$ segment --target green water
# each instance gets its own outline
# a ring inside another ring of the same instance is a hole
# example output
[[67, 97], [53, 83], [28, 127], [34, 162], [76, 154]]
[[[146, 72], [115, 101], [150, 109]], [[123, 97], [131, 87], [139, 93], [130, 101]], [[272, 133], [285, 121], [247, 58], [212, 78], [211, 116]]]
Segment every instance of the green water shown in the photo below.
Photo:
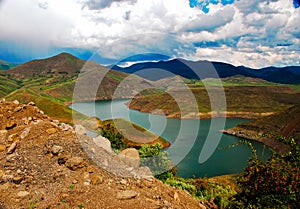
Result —
[[[222, 118], [199, 120], [190, 120], [168, 119], [160, 115], [154, 115], [147, 113], [143, 113], [128, 109], [124, 103], [131, 100], [115, 100], [113, 101], [103, 101], [76, 103], [71, 106], [73, 109], [90, 116], [96, 116], [103, 120], [115, 118], [124, 118], [133, 122], [161, 136], [171, 142], [171, 147], [167, 149], [169, 156], [178, 167], [178, 175], [184, 177], [207, 177], [242, 172], [244, 168], [247, 164], [247, 160], [252, 156], [250, 148], [244, 145], [242, 145], [229, 149], [222, 149], [228, 146], [239, 141], [241, 138], [223, 134], [219, 130], [233, 127], [240, 123], [246, 122], [249, 120], [232, 118], [228, 119]], [[261, 143], [252, 142], [259, 156], [266, 159], [271, 155], [271, 151]]]

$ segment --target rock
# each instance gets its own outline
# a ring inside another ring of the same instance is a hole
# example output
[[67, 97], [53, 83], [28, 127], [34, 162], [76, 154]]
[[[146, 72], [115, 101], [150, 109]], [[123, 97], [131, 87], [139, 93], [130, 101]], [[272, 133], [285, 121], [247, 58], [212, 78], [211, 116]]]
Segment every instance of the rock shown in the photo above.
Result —
[[121, 160], [127, 165], [131, 167], [138, 168], [139, 168], [140, 162], [140, 158], [139, 154], [137, 150], [133, 148], [129, 148], [127, 149], [126, 149], [120, 152], [119, 155], [118, 155]]
[[97, 185], [103, 183], [103, 177], [98, 175], [96, 176], [94, 176], [91, 180], [91, 184], [93, 185]]
[[9, 121], [6, 125], [6, 130], [8, 130], [12, 129], [17, 126], [17, 123], [13, 120]]
[[6, 146], [1, 144], [0, 145], [0, 152], [2, 152], [6, 150]]
[[93, 140], [96, 145], [104, 149], [108, 152], [112, 152], [111, 146], [111, 142], [106, 138], [100, 135], [95, 138]]
[[18, 143], [18, 141], [17, 141], [13, 143], [12, 143], [8, 149], [7, 154], [11, 154], [16, 150]]
[[63, 156], [58, 158], [58, 164], [60, 165], [65, 164], [67, 160], [71, 158], [71, 156], [67, 155], [68, 156]]
[[56, 145], [54, 145], [51, 150], [51, 151], [53, 155], [57, 155], [62, 152], [63, 152], [63, 147]]
[[149, 167], [143, 166], [145, 167], [140, 167], [138, 170], [137, 175], [144, 178], [154, 178], [152, 173]]
[[199, 203], [199, 205], [200, 209], [207, 209], [206, 206], [201, 203]]
[[27, 104], [29, 106], [36, 106], [34, 102], [32, 102], [32, 101]]
[[23, 139], [28, 136], [29, 133], [31, 129], [32, 128], [28, 127], [24, 129], [20, 135], [20, 138]]
[[132, 190], [127, 190], [123, 191], [119, 191], [116, 195], [116, 198], [120, 200], [123, 200], [130, 199], [134, 198], [138, 196], [138, 193], [136, 191]]
[[90, 166], [87, 167], [86, 171], [89, 173], [93, 173], [94, 171], [94, 167], [90, 165]]
[[18, 112], [23, 109], [22, 107], [18, 106], [14, 109], [14, 112]]
[[7, 135], [8, 131], [6, 130], [0, 130], [0, 143], [1, 143], [5, 142]]
[[175, 190], [173, 197], [175, 201], [180, 201], [178, 192], [176, 191]]
[[23, 177], [19, 176], [15, 177], [11, 180], [13, 180], [13, 183], [18, 184], [19, 184], [23, 181]]
[[69, 125], [64, 123], [61, 123], [57, 126], [64, 131], [68, 131], [73, 129], [72, 126]]
[[81, 125], [75, 125], [75, 133], [79, 135], [86, 135], [86, 129]]
[[19, 101], [17, 100], [15, 100], [11, 103], [18, 105], [19, 105]]
[[84, 166], [84, 162], [83, 158], [79, 157], [73, 157], [69, 159], [68, 159], [65, 164], [68, 169], [69, 167], [69, 169], [74, 171], [84, 167], [85, 165]]
[[20, 197], [25, 197], [29, 195], [30, 193], [26, 191], [21, 191], [17, 193], [17, 196]]
[[56, 133], [58, 131], [54, 128], [50, 128], [46, 130], [46, 133], [49, 135]]

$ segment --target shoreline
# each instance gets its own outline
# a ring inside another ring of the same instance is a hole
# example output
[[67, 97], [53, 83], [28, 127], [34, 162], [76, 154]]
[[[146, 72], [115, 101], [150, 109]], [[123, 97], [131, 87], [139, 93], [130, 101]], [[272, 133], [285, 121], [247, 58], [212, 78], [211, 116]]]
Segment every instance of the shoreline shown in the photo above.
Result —
[[233, 128], [222, 130], [219, 131], [225, 134], [234, 136], [242, 138], [249, 140], [251, 140], [262, 143], [278, 153], [283, 155], [289, 152], [290, 151], [290, 147], [287, 145], [274, 139], [270, 138], [263, 137], [263, 133], [255, 131], [244, 129], [237, 127], [235, 127]]

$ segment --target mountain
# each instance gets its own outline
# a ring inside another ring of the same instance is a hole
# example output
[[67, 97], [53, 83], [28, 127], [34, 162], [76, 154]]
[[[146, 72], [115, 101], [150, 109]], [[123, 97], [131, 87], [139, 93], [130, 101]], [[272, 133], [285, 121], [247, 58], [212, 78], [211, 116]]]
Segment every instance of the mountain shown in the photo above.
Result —
[[1, 60], [0, 61], [0, 70], [5, 70], [10, 69], [16, 66], [17, 66], [17, 64], [9, 63], [5, 61]]
[[237, 67], [230, 64], [219, 62], [199, 61], [195, 61], [197, 62], [181, 59], [174, 59], [169, 61], [149, 62], [137, 63], [132, 65], [128, 67], [112, 66], [111, 68], [122, 72], [131, 73], [135, 73], [140, 76], [150, 80], [157, 80], [172, 76], [173, 75], [179, 75], [189, 79], [195, 79], [216, 78], [225, 78], [238, 75], [242, 75], [248, 77], [256, 78], [260, 78], [270, 82], [282, 83], [287, 84], [300, 84], [300, 66], [295, 66], [285, 67], [281, 68], [271, 67], [259, 69], [255, 69], [249, 68], [242, 66]]
[[146, 80], [135, 75], [130, 75], [126, 73], [108, 69], [94, 62], [81, 60], [70, 54], [62, 53], [50, 58], [30, 61], [11, 69], [0, 72], [0, 97], [5, 97], [10, 100], [18, 99], [22, 104], [34, 101], [41, 109], [45, 109], [45, 113], [60, 120], [65, 120], [65, 118], [72, 119], [72, 110], [65, 106], [64, 104], [76, 101], [99, 100], [117, 98], [130, 98], [137, 94], [142, 89], [152, 87], [151, 83]]

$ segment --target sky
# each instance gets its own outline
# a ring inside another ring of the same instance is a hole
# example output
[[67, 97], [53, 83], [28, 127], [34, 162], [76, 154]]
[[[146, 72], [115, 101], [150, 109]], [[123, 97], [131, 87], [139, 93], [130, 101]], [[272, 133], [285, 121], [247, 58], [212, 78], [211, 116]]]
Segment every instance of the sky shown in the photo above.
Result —
[[24, 62], [32, 59], [48, 57], [64, 51], [69, 52], [83, 59], [88, 59], [93, 53], [97, 53], [98, 61], [102, 64], [113, 64], [119, 60], [128, 60], [132, 56], [139, 59], [130, 61], [148, 60], [150, 56], [143, 57], [135, 55], [146, 53], [152, 55], [152, 59], [173, 58], [178, 57], [193, 60], [205, 60], [226, 62], [237, 66], [241, 65], [254, 68], [260, 68], [270, 66], [279, 66], [300, 65], [300, 15], [299, 0], [168, 0], [0, 0], [0, 59], [12, 62]]

